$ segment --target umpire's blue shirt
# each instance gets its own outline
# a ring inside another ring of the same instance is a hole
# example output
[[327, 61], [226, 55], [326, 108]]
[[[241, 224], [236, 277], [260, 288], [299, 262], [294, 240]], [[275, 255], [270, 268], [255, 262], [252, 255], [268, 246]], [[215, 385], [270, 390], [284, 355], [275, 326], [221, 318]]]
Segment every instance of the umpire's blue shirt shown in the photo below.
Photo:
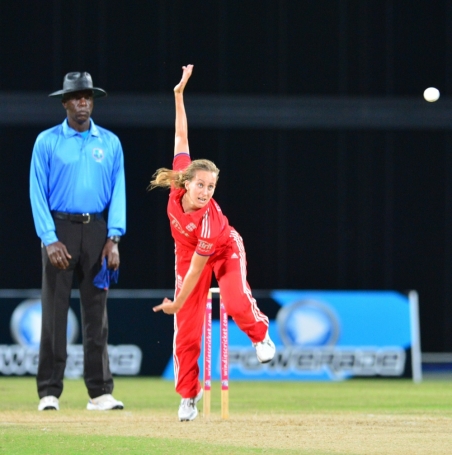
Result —
[[58, 240], [51, 211], [58, 211], [72, 213], [101, 213], [108, 207], [108, 236], [126, 234], [126, 213], [124, 163], [123, 151], [119, 138], [111, 132], [95, 125], [91, 118], [89, 134], [82, 135], [69, 126], [66, 119], [62, 124], [42, 132], [37, 138], [33, 150], [30, 174], [30, 197], [35, 227], [38, 235], [46, 246]]

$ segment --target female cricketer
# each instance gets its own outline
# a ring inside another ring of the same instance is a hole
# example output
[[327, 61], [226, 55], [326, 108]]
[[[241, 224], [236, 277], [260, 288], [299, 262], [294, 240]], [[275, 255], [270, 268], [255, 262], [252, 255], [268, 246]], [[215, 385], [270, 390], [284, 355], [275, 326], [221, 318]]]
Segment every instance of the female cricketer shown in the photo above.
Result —
[[203, 391], [200, 384], [198, 361], [201, 352], [202, 330], [207, 296], [211, 283], [213, 272], [217, 280], [226, 310], [238, 326], [249, 338], [255, 347], [258, 360], [262, 363], [269, 362], [275, 355], [275, 346], [268, 334], [268, 318], [258, 308], [246, 279], [246, 256], [242, 238], [231, 225], [213, 198], [220, 170], [209, 160], [191, 160], [189, 150], [187, 121], [183, 98], [184, 89], [192, 73], [193, 65], [183, 67], [182, 81], [174, 88], [176, 117], [173, 169], [161, 168], [156, 171], [150, 184], [150, 189], [161, 187], [170, 189], [167, 211], [175, 244], [176, 270], [175, 297], [173, 301], [165, 298], [161, 304], [152, 308], [156, 312], [161, 310], [167, 314], [174, 314], [174, 364], [176, 391], [182, 398], [179, 408], [178, 415], [180, 421], [194, 420], [198, 414], [196, 404], [202, 397]]

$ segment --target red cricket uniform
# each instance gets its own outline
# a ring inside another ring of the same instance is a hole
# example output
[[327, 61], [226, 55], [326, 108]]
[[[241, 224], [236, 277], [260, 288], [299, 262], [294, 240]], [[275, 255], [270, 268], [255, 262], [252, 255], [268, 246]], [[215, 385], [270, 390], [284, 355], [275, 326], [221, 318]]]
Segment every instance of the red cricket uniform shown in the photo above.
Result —
[[[184, 398], [191, 398], [196, 396], [200, 389], [198, 360], [201, 351], [202, 331], [206, 301], [212, 278], [212, 271], [218, 282], [227, 313], [248, 336], [253, 343], [263, 341], [268, 328], [268, 319], [258, 308], [246, 279], [246, 255], [242, 239], [238, 233], [229, 224], [228, 220], [212, 197], [206, 206], [189, 214], [183, 211], [181, 199], [187, 190], [171, 188], [167, 210], [171, 226], [171, 232], [175, 242], [176, 272], [175, 292], [177, 297], [194, 254], [210, 256], [196, 286], [179, 312], [175, 314], [173, 351], [176, 391]], [[189, 154], [181, 153], [174, 157], [173, 170], [183, 170], [191, 163]]]

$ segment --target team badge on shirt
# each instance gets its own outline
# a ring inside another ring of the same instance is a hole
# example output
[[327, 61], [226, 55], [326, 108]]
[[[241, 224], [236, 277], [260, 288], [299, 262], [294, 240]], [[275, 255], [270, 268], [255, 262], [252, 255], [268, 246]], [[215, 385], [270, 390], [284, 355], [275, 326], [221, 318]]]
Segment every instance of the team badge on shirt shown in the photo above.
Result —
[[189, 223], [186, 227], [186, 229], [190, 232], [192, 232], [195, 228], [196, 230], [196, 225], [193, 223]]
[[95, 161], [100, 162], [104, 159], [104, 152], [102, 149], [98, 148], [94, 148], [92, 151], [92, 155], [95, 160]]

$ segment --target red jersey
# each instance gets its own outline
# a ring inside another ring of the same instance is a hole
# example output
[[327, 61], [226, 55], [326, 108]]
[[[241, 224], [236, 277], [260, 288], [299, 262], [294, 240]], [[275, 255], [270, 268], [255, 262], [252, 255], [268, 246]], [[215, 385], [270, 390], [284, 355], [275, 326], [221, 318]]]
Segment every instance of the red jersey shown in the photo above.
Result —
[[[228, 242], [231, 229], [227, 217], [223, 215], [220, 206], [211, 198], [206, 206], [193, 212], [187, 213], [183, 211], [181, 199], [186, 192], [186, 189], [180, 189], [172, 188], [170, 192], [167, 211], [170, 222], [172, 235], [177, 247], [194, 251], [203, 256], [210, 256], [220, 249]], [[175, 156], [173, 162], [173, 170], [182, 170], [188, 167], [191, 162], [190, 154], [182, 153]]]

